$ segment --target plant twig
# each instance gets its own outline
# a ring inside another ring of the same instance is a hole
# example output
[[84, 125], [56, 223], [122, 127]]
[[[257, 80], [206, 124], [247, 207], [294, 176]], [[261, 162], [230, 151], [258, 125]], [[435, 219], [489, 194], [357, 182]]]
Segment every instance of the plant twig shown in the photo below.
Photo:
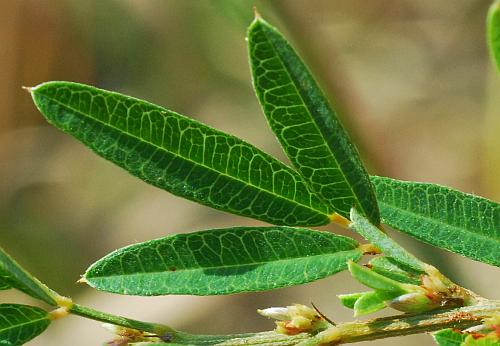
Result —
[[457, 328], [462, 329], [481, 324], [484, 319], [491, 317], [500, 313], [500, 301], [485, 301], [479, 304], [451, 310], [446, 310], [432, 311], [425, 313], [414, 315], [403, 315], [380, 318], [364, 321], [359, 321], [343, 323], [319, 333], [310, 339], [299, 344], [301, 346], [324, 345], [334, 345], [364, 341], [399, 336], [429, 332], [435, 331], [446, 328]]
[[342, 323], [322, 331], [315, 335], [304, 333], [296, 335], [285, 335], [274, 332], [267, 332], [232, 335], [197, 335], [176, 331], [169, 327], [163, 325], [139, 321], [109, 314], [76, 304], [73, 305], [70, 311], [73, 314], [99, 321], [161, 335], [168, 333], [172, 335], [172, 341], [178, 343], [205, 345], [234, 346], [239, 345], [264, 345], [289, 346], [296, 345], [300, 346], [335, 345], [407, 335], [431, 332], [447, 328], [453, 328], [464, 329], [481, 324], [484, 319], [500, 314], [500, 300], [484, 300], [480, 304], [449, 310], [441, 310], [412, 315], [406, 314], [368, 320]]
[[159, 324], [140, 321], [127, 318], [110, 314], [103, 312], [87, 307], [76, 304], [74, 304], [69, 311], [70, 313], [94, 320], [109, 323], [115, 325], [122, 326], [127, 328], [134, 329], [160, 335], [167, 333], [176, 333], [173, 329], [164, 325]]

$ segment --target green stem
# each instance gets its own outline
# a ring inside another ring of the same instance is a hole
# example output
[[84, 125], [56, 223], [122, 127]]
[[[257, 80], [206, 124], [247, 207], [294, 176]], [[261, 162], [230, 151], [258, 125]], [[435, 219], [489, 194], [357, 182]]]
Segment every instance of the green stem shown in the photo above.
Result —
[[293, 335], [285, 335], [271, 331], [269, 332], [252, 333], [235, 335], [197, 335], [179, 332], [175, 338], [172, 341], [178, 344], [184, 345], [209, 346], [255, 346], [259, 345], [276, 346], [293, 346], [311, 338], [311, 334], [304, 333]]
[[172, 333], [173, 335], [177, 332], [171, 328], [164, 325], [153, 323], [144, 322], [123, 317], [110, 314], [96, 310], [83, 306], [77, 304], [73, 304], [69, 310], [70, 313], [94, 320], [108, 323], [129, 328], [147, 332], [162, 336], [166, 333]]
[[451, 310], [432, 311], [416, 315], [404, 315], [373, 319], [366, 321], [360, 321], [343, 323], [322, 332], [298, 345], [302, 346], [325, 345], [334, 345], [379, 339], [391, 337], [422, 333], [431, 332], [447, 328], [453, 328], [464, 329], [481, 324], [484, 319], [500, 314], [500, 301], [484, 301], [479, 304]]
[[166, 326], [158, 324], [143, 322], [109, 314], [76, 304], [73, 305], [69, 311], [73, 314], [95, 320], [155, 334], [160, 336], [170, 333], [173, 342], [186, 345], [214, 345], [225, 346], [250, 345], [301, 346], [334, 345], [379, 339], [391, 337], [430, 332], [448, 328], [464, 329], [481, 324], [484, 319], [500, 314], [500, 301], [483, 301], [479, 304], [451, 310], [432, 311], [415, 315], [406, 314], [363, 321], [358, 321], [342, 323], [314, 335], [303, 333], [296, 335], [285, 335], [274, 332], [270, 332], [230, 335], [195, 335], [176, 331]]

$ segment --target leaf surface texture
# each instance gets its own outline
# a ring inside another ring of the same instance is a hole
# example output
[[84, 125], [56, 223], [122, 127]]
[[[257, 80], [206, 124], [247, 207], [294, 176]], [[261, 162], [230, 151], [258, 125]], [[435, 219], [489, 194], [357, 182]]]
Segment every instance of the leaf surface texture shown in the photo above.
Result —
[[180, 196], [214, 208], [280, 225], [321, 225], [329, 223], [330, 212], [320, 199], [313, 195], [296, 172], [253, 146], [235, 137], [216, 130], [176, 113], [142, 100], [80, 84], [67, 82], [48, 82], [31, 89], [37, 107], [53, 125], [74, 136], [101, 156], [113, 162], [148, 183]]
[[177, 294], [210, 295], [228, 294], [240, 292], [268, 290], [317, 280], [346, 269], [348, 260], [358, 260], [361, 256], [357, 241], [330, 233], [298, 228], [278, 227], [238, 227], [226, 229], [218, 229], [175, 235], [134, 245], [120, 249], [99, 260], [88, 269], [84, 277], [90, 285], [100, 290], [132, 295], [156, 295]]
[[268, 122], [277, 137], [290, 160], [308, 184], [331, 208], [344, 217], [348, 219], [351, 207], [355, 206], [374, 224], [379, 225], [379, 215], [376, 198], [368, 175], [359, 157], [357, 150], [352, 143], [342, 125], [309, 71], [296, 52], [278, 31], [259, 17], [250, 26], [248, 33], [248, 43], [254, 87]]
[[25, 305], [13, 304], [0, 304], [0, 341], [4, 342], [8, 345], [16, 346], [21, 345], [32, 339], [42, 333], [47, 328], [50, 323], [50, 320], [47, 312], [39, 308]]
[[490, 200], [438, 185], [426, 183], [407, 182], [383, 177], [372, 177], [380, 207], [382, 221], [392, 227], [427, 243], [485, 263], [500, 266], [500, 205]]

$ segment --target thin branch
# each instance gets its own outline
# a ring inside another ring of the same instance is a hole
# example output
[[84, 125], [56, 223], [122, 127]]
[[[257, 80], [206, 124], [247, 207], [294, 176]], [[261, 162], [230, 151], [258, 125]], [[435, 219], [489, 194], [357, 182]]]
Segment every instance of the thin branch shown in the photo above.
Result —
[[376, 319], [365, 321], [360, 321], [343, 323], [322, 332], [308, 340], [300, 344], [300, 346], [313, 345], [334, 345], [386, 338], [391, 337], [431, 332], [446, 328], [455, 328], [462, 329], [481, 324], [484, 319], [500, 314], [500, 301], [484, 301], [477, 305], [450, 310], [431, 311], [426, 313], [414, 315], [402, 315]]

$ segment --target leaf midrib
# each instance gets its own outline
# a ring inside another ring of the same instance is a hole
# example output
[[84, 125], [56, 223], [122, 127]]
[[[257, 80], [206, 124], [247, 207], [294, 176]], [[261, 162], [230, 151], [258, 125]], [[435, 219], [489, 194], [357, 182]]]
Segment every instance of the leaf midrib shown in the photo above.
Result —
[[[490, 237], [482, 233], [477, 233], [470, 229], [466, 228], [461, 228], [458, 226], [449, 224], [431, 217], [424, 215], [420, 214], [416, 212], [405, 209], [401, 207], [395, 206], [387, 202], [383, 202], [379, 200], [378, 202], [380, 205], [384, 205], [389, 208], [400, 210], [403, 214], [405, 213], [425, 220], [429, 223], [434, 224], [441, 225], [445, 227], [450, 228], [457, 231], [457, 232], [461, 232], [469, 234], [482, 239], [490, 241], [493, 240], [500, 244], [500, 238], [496, 238], [493, 236]], [[418, 234], [417, 232], [413, 234]]]
[[[297, 201], [264, 189], [261, 187], [257, 186], [233, 176], [202, 164], [191, 159], [173, 152], [163, 147], [147, 141], [127, 131], [122, 130], [110, 124], [93, 117], [71, 107], [66, 104], [61, 102], [56, 99], [43, 94], [40, 94], [63, 107], [80, 115], [91, 119], [96, 122], [106, 126], [116, 131], [126, 135], [139, 141], [145, 143], [162, 151], [181, 158], [186, 161], [191, 162], [192, 164], [200, 166], [236, 181], [252, 187], [260, 191], [292, 203], [297, 204], [315, 212], [322, 214], [328, 218], [330, 216], [325, 213]], [[143, 102], [148, 104], [148, 102], [137, 100], [131, 97], [134, 101]], [[161, 110], [168, 112], [165, 108]], [[155, 105], [153, 106], [161, 108], [160, 106]], [[248, 143], [244, 142], [242, 143], [249, 145]], [[179, 113], [175, 115], [181, 116]], [[207, 126], [205, 125], [199, 123], [203, 126]], [[283, 164], [285, 167], [290, 168]], [[233, 136], [225, 134], [227, 136]], [[306, 189], [308, 188], [304, 185]], [[115, 93], [110, 92], [111, 94]]]
[[[265, 31], [261, 29], [268, 42], [277, 56], [278, 56], [285, 72], [289, 77], [292, 82], [292, 84], [300, 98], [305, 106], [314, 126], [322, 136], [324, 139], [325, 135], [314, 119], [310, 110], [308, 102], [306, 103], [302, 94], [297, 86], [297, 82], [288, 71], [286, 67], [288, 66], [284, 61], [280, 53], [275, 49], [274, 45], [268, 37]], [[346, 177], [342, 169], [338, 169], [342, 176], [353, 196], [355, 196], [356, 202], [361, 209], [368, 215], [369, 214], [362, 204], [359, 202], [359, 197], [352, 188], [350, 181]], [[326, 146], [338, 167], [342, 167], [337, 159], [337, 158], [331, 148], [325, 140]], [[336, 209], [340, 211], [340, 209], [336, 207], [332, 206]], [[308, 70], [307, 73], [310, 77], [310, 73]], [[320, 196], [323, 200], [324, 200], [324, 196]], [[274, 30], [271, 27], [270, 30]], [[265, 24], [260, 23], [261, 25]]]
[[28, 325], [37, 323], [43, 321], [49, 321], [48, 317], [46, 316], [44, 317], [33, 320], [28, 321], [23, 323], [9, 326], [6, 328], [2, 328], [0, 329], [0, 333], [4, 333], [5, 332], [13, 329], [20, 328], [24, 327]]
[[[344, 250], [333, 253], [321, 254], [309, 256], [293, 257], [283, 258], [278, 260], [257, 262], [241, 264], [230, 265], [201, 267], [195, 268], [179, 269], [175, 271], [171, 271], [167, 269], [162, 271], [143, 272], [139, 272], [130, 274], [122, 274], [110, 276], [100, 276], [88, 277], [84, 274], [85, 278], [94, 279], [101, 279], [122, 277], [133, 276], [138, 276], [159, 274], [166, 273], [173, 273], [188, 272], [204, 270], [215, 269], [228, 269], [236, 267], [242, 267], [255, 265], [256, 266], [264, 265], [270, 263], [277, 263], [307, 258], [308, 259], [313, 259], [316, 257], [331, 256], [348, 252], [353, 252], [357, 250], [357, 248], [354, 248], [350, 250]], [[90, 271], [94, 268], [90, 268], [89, 272]]]

